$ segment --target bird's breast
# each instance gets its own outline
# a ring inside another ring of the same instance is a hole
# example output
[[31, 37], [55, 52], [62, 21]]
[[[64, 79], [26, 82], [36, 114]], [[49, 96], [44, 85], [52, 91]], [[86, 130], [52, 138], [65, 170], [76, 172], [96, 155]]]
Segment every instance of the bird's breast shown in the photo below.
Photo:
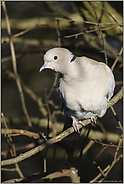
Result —
[[103, 109], [107, 106], [107, 102], [105, 99], [104, 95], [102, 95], [98, 92], [100, 91], [99, 89], [95, 89], [92, 85], [88, 87], [88, 86], [84, 81], [82, 85], [82, 82], [70, 83], [67, 84], [63, 79], [61, 79], [59, 89], [66, 103], [67, 108], [71, 110], [76, 113], [78, 117], [85, 117], [85, 118], [90, 116], [93, 117], [93, 114], [98, 115], [102, 109]]

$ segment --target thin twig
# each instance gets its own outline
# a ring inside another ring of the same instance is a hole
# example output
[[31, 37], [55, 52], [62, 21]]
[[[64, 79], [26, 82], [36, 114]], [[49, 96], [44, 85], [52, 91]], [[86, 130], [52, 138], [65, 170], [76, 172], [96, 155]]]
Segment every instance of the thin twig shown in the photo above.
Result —
[[[96, 180], [98, 183], [98, 180], [102, 175], [100, 172], [94, 179], [89, 182], [90, 183], [94, 183]], [[105, 172], [109, 169], [110, 165], [109, 165], [102, 171]]]
[[69, 168], [71, 169], [62, 169], [64, 170], [57, 172], [59, 171], [50, 174], [44, 177], [41, 178], [44, 179], [50, 179], [51, 180], [57, 178], [66, 176], [64, 177], [70, 177], [72, 183], [80, 183], [80, 177], [78, 175], [78, 171], [73, 167]]
[[[110, 171], [112, 168], [116, 163], [117, 162], [124, 156], [122, 155], [120, 155], [116, 160], [116, 161], [112, 163], [112, 164], [107, 166], [104, 170], [103, 169], [101, 174], [101, 172], [92, 180], [88, 183], [100, 182], [98, 183], [100, 183], [105, 179], [107, 175]], [[104, 177], [100, 180], [98, 182], [98, 180], [103, 174], [102, 173], [104, 173]]]
[[8, 172], [12, 171], [13, 173], [13, 171], [17, 171], [16, 168], [1, 168], [1, 170], [6, 171], [10, 171]]
[[119, 101], [123, 96], [123, 86], [118, 93], [110, 100], [108, 104], [107, 109], [109, 108]]
[[55, 76], [53, 84], [51, 89], [48, 95], [47, 94], [47, 98], [49, 98], [53, 92], [56, 87], [58, 81], [59, 75], [58, 71], [56, 74], [55, 72]]
[[[102, 146], [113, 147], [117, 148], [117, 145], [111, 144], [112, 143], [108, 144], [95, 140], [93, 140], [94, 142], [102, 145]], [[120, 148], [123, 148], [123, 146], [120, 146]]]
[[46, 89], [44, 93], [45, 99], [44, 97], [45, 101], [45, 104], [47, 111], [48, 116], [47, 121], [47, 137], [49, 137], [50, 127], [50, 120], [52, 123], [53, 124], [51, 113], [49, 106], [48, 100], [46, 92]]
[[116, 81], [115, 84], [118, 85], [123, 85], [123, 81]]
[[101, 174], [105, 177], [105, 173], [104, 172], [101, 168], [100, 166], [96, 167], [98, 168]]
[[117, 157], [118, 152], [120, 148], [120, 146], [122, 142], [123, 138], [123, 133], [120, 138], [119, 142], [114, 155], [114, 159], [108, 170], [107, 170], [105, 174], [104, 172], [104, 177], [100, 180], [98, 181], [101, 182], [106, 178], [110, 171], [113, 167], [123, 156], [122, 154]]
[[115, 67], [116, 63], [117, 65], [118, 60], [121, 55], [123, 51], [123, 45], [115, 60], [111, 68], [111, 71], [113, 71]]
[[[67, 38], [76, 37], [76, 38], [81, 35], [84, 34], [90, 33], [93, 32], [99, 31], [99, 29], [95, 29], [91, 30], [88, 30], [78, 33], [67, 36], [64, 37]], [[108, 28], [101, 28], [101, 31], [105, 31], [111, 29], [112, 29], [118, 26], [120, 24], [117, 24]]]
[[103, 44], [103, 51], [105, 58], [106, 63], [108, 66], [108, 60], [106, 52], [106, 48], [105, 47], [103, 35], [101, 30], [101, 26], [99, 24], [99, 20], [96, 12], [92, 2], [90, 2], [91, 5], [96, 16], [97, 21], [99, 29], [101, 36]]
[[[106, 146], [104, 146], [96, 156], [95, 158], [97, 159], [108, 147], [107, 143]], [[95, 140], [95, 142], [96, 142], [96, 141]]]
[[[18, 79], [22, 85], [23, 88], [26, 93], [38, 104], [40, 112], [41, 112], [44, 117], [48, 116], [47, 115], [47, 112], [42, 101], [41, 97], [37, 97], [37, 95], [32, 91], [34, 90], [32, 90], [26, 85], [24, 83], [20, 77], [21, 76], [17, 76]], [[6, 72], [8, 75], [10, 77], [14, 79], [16, 79], [16, 77], [14, 73], [9, 70], [6, 70]]]
[[117, 115], [112, 105], [111, 108], [111, 109], [117, 121], [119, 126], [123, 133], [123, 128], [120, 121], [119, 120]]
[[[16, 151], [14, 143], [13, 145], [13, 141], [10, 135], [8, 138], [7, 136], [7, 142], [10, 148], [10, 153], [12, 157], [16, 156]], [[20, 169], [19, 165], [17, 164], [19, 163], [15, 163], [15, 169], [18, 173], [21, 178], [25, 177], [24, 176], [21, 170]], [[2, 116], [5, 128], [8, 129], [8, 127], [4, 117], [4, 115], [2, 112], [1, 115]]]
[[[47, 96], [47, 98], [49, 98], [54, 90], [57, 84], [59, 76], [59, 75], [58, 71], [56, 74], [55, 72], [55, 77], [54, 82], [52, 86], [51, 90]], [[60, 28], [59, 20], [57, 18], [57, 29], [58, 43], [58, 47], [61, 47], [61, 41]], [[57, 3], [57, 5], [58, 5], [58, 4]], [[58, 15], [58, 12], [57, 13]]]
[[[56, 19], [57, 21], [57, 30], [58, 42], [58, 46], [61, 47], [61, 39], [60, 28], [60, 24], [58, 19]], [[56, 9], [57, 13], [57, 17], [58, 15], [58, 1], [57, 4], [57, 11]]]
[[[25, 34], [30, 31], [34, 29], [36, 29], [40, 27], [48, 26], [49, 25], [45, 24], [40, 25], [42, 24], [38, 24], [33, 27], [28, 29], [24, 29], [26, 30], [20, 32], [13, 35], [12, 34], [12, 38], [16, 38]], [[1, 44], [9, 42], [9, 38], [8, 38], [6, 40], [5, 38], [2, 42], [1, 40]]]
[[[85, 20], [80, 21], [76, 21], [71, 19], [59, 18], [54, 18], [57, 20], [67, 21], [70, 22], [83, 23], [94, 25], [98, 25], [98, 23], [94, 22], [84, 21]], [[114, 25], [118, 24], [122, 26], [122, 23], [99, 23], [100, 26], [101, 25]]]
[[21, 86], [20, 81], [19, 81], [17, 76], [18, 76], [16, 61], [16, 58], [14, 46], [12, 39], [11, 30], [10, 26], [9, 19], [7, 12], [5, 1], [2, 1], [2, 4], [5, 16], [7, 26], [7, 30], [9, 38], [10, 44], [10, 48], [12, 57], [13, 69], [16, 77], [16, 81], [18, 88], [21, 100], [23, 110], [28, 122], [28, 125], [31, 126], [32, 126], [28, 113], [25, 102], [23, 91]]
[[[96, 4], [107, 13], [108, 13], [115, 22], [118, 23], [118, 21], [112, 16], [110, 12], [109, 12], [105, 9], [98, 3], [95, 1]], [[121, 25], [121, 27], [122, 27], [122, 26]]]
[[7, 135], [10, 136], [15, 136], [24, 135], [29, 137], [33, 137], [35, 139], [39, 139], [40, 138], [39, 133], [37, 133], [25, 130], [21, 129], [11, 129], [5, 128], [7, 129], [1, 129], [1, 134]]
[[116, 149], [114, 157], [114, 162], [117, 158], [117, 155], [120, 148], [121, 144], [123, 140], [123, 135], [122, 133], [120, 140]]
[[104, 176], [101, 180], [97, 181], [100, 183], [106, 178], [110, 171], [113, 167], [119, 160], [123, 158], [123, 155], [121, 153], [120, 157], [119, 155], [117, 159], [113, 161], [111, 165], [108, 166], [110, 166], [106, 173], [105, 174], [105, 178]]

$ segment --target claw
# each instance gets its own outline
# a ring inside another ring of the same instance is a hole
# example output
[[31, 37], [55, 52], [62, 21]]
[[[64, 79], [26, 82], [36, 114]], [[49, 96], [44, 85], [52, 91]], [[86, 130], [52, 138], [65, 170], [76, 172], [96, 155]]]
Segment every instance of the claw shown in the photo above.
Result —
[[96, 120], [94, 116], [92, 119], [91, 117], [91, 123], [95, 123], [96, 125]]
[[76, 117], [72, 117], [73, 121], [72, 125], [73, 125], [74, 130], [80, 134], [79, 128], [78, 125], [79, 123], [83, 125], [84, 126], [85, 126], [83, 122], [82, 121], [78, 121], [74, 118]]

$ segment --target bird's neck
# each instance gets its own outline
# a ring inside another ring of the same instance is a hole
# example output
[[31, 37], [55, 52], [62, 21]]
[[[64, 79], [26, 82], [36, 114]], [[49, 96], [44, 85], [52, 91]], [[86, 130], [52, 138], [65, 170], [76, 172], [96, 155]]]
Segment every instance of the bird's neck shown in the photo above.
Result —
[[77, 57], [77, 60], [73, 61], [75, 62], [69, 63], [68, 67], [64, 68], [64, 72], [65, 71], [63, 74], [65, 82], [66, 81], [77, 80], [75, 79], [79, 80], [79, 79], [84, 77], [86, 74], [87, 73], [84, 61], [82, 60], [80, 64], [80, 62]]

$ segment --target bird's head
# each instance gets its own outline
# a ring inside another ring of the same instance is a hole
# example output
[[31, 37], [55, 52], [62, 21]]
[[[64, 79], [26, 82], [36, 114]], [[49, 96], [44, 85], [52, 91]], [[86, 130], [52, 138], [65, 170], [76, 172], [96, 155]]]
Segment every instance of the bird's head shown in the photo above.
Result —
[[61, 73], [66, 74], [66, 73], [69, 68], [71, 63], [70, 62], [74, 55], [67, 49], [63, 48], [54, 48], [49, 50], [45, 53], [44, 58], [44, 65], [40, 68], [40, 72], [44, 69], [48, 68]]

